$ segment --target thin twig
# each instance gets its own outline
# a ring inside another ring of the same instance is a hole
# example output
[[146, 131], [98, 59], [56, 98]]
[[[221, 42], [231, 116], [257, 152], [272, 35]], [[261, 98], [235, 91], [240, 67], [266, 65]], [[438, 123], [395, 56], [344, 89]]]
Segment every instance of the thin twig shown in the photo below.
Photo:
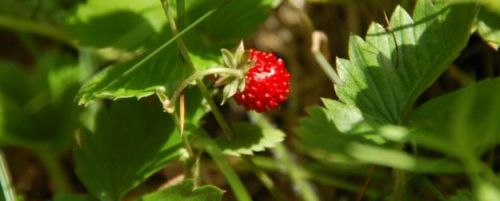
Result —
[[357, 197], [356, 199], [357, 201], [361, 201], [370, 183], [372, 178], [373, 178], [376, 168], [376, 166], [375, 165], [371, 165], [369, 171], [368, 175], [367, 176], [356, 197]]

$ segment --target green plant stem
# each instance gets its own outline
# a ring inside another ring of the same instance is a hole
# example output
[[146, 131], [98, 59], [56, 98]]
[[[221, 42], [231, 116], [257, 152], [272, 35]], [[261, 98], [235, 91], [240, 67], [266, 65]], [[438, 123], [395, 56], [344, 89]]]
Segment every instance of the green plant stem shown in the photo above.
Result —
[[[230, 137], [233, 133], [231, 128], [227, 122], [226, 122], [214, 101], [213, 100], [211, 95], [208, 89], [201, 79], [196, 79], [196, 84], [209, 105], [214, 116], [216, 120], [221, 127], [226, 137]], [[167, 0], [160, 0], [163, 7], [164, 12], [167, 18], [172, 32], [173, 32], [174, 38], [185, 31], [179, 32], [176, 26], [175, 20], [169, 11], [169, 5]], [[181, 37], [177, 41], [178, 48], [187, 64], [192, 71], [197, 71], [188, 53], [188, 50]], [[178, 13], [184, 13], [184, 8], [178, 6], [177, 9], [183, 11], [178, 11]], [[177, 3], [178, 4], [185, 5], [185, 2]], [[217, 9], [215, 9], [208, 12], [207, 13], [213, 12]], [[217, 8], [223, 5], [226, 1], [225, 2], [217, 7]], [[188, 28], [192, 26], [190, 25]], [[182, 21], [183, 19], [179, 20]]]
[[444, 201], [448, 200], [446, 198], [436, 187], [428, 178], [424, 178], [422, 181], [424, 185], [423, 186], [428, 189], [428, 190], [434, 194], [439, 201]]
[[321, 52], [317, 51], [319, 52], [314, 52], [313, 55], [315, 59], [316, 60], [323, 71], [331, 81], [335, 84], [339, 84], [341, 83], [340, 79], [334, 69], [326, 59]]
[[208, 75], [217, 74], [227, 74], [233, 76], [237, 78], [243, 77], [243, 73], [240, 70], [221, 67], [219, 68], [211, 68], [201, 71], [199, 71], [193, 74], [187, 78], [183, 81], [181, 83], [177, 88], [172, 97], [170, 101], [171, 106], [166, 106], [172, 110], [175, 110], [175, 104], [177, 100], [181, 94], [188, 85], [194, 81], [200, 80], [204, 77]]
[[405, 200], [404, 197], [404, 195], [406, 191], [406, 173], [402, 170], [394, 170], [395, 172], [395, 179], [394, 188], [391, 196], [392, 196], [390, 200], [394, 201], [398, 201]]
[[237, 200], [242, 201], [250, 201], [252, 200], [249, 194], [235, 171], [231, 166], [226, 160], [222, 152], [222, 151], [212, 138], [204, 131], [200, 131], [198, 137], [201, 141], [202, 146], [207, 152], [221, 171], [224, 176], [225, 177], [237, 199]]
[[282, 168], [285, 168], [289, 174], [296, 188], [301, 190], [300, 195], [304, 201], [320, 201], [312, 185], [307, 181], [305, 176], [300, 166], [297, 165], [285, 146], [281, 144], [277, 144], [275, 148], [273, 149], [274, 153], [280, 162], [282, 162]]
[[[199, 18], [184, 29], [176, 34], [166, 42], [156, 49], [150, 53], [138, 62], [125, 72], [124, 71], [124, 75], [127, 75], [131, 73], [148, 61], [152, 58], [158, 54], [164, 49], [174, 42], [175, 42], [179, 39], [185, 34], [193, 28], [202, 22], [213, 14], [217, 11], [218, 7], [215, 8], [207, 12], [203, 15], [199, 17]], [[162, 6], [164, 1], [165, 0], [161, 0]]]
[[[225, 159], [220, 149], [214, 141], [208, 137], [204, 132], [203, 137], [208, 144], [209, 145], [204, 146], [205, 149], [213, 159], [218, 166], [221, 170], [223, 174], [228, 181], [236, 196], [239, 201], [251, 201], [251, 198], [243, 185], [241, 181], [236, 173]], [[232, 131], [227, 123], [213, 100], [209, 91], [205, 84], [204, 84], [200, 78], [196, 79], [196, 83], [201, 92], [209, 105], [214, 116], [226, 135], [232, 136]], [[197, 71], [188, 53], [188, 49], [180, 38], [177, 41], [178, 48], [186, 62], [192, 71]], [[167, 0], [161, 0], [162, 5], [166, 16], [167, 17], [172, 31], [175, 36], [178, 36], [178, 31], [175, 25], [175, 21], [171, 15], [169, 11], [169, 6]], [[177, 9], [183, 11], [178, 11], [178, 13], [184, 13], [184, 7], [177, 7]], [[177, 4], [185, 5], [183, 1]]]
[[[356, 184], [345, 181], [340, 178], [336, 178], [329, 174], [319, 173], [325, 170], [318, 170], [317, 164], [308, 163], [303, 165], [301, 170], [303, 175], [307, 179], [313, 180], [320, 183], [336, 187], [345, 190], [353, 192], [357, 192], [361, 189]], [[287, 173], [277, 164], [275, 159], [270, 158], [266, 157], [254, 156], [251, 160], [257, 167], [263, 169], [267, 171], [273, 171], [285, 174]], [[370, 197], [378, 197], [380, 196], [377, 191], [367, 188], [365, 194]]]
[[26, 20], [24, 19], [12, 17], [4, 15], [0, 15], [0, 27], [17, 31], [22, 32], [33, 33], [39, 35], [59, 41], [74, 47], [77, 45], [72, 41], [70, 37], [61, 30], [48, 24]]
[[[231, 138], [233, 135], [232, 129], [229, 125], [225, 120], [222, 114], [215, 103], [211, 97], [211, 95], [206, 85], [202, 84], [198, 84], [198, 86], [201, 92], [209, 105], [210, 108], [216, 120], [221, 127], [224, 134], [225, 134], [226, 138]], [[196, 83], [204, 83], [200, 81]]]
[[252, 159], [248, 156], [244, 156], [243, 158], [247, 164], [249, 164], [251, 169], [264, 186], [272, 195], [275, 199], [276, 200], [280, 201], [284, 201], [287, 199], [286, 198], [283, 193], [280, 192], [276, 187], [270, 176], [264, 171], [258, 167], [254, 164]]
[[48, 175], [53, 184], [52, 186], [55, 192], [60, 193], [64, 193], [71, 192], [71, 184], [70, 184], [64, 169], [61, 165], [60, 161], [59, 161], [57, 156], [50, 152], [41, 150], [36, 151], [38, 152], [38, 156], [45, 166]]
[[2, 200], [9, 201], [16, 201], [15, 196], [14, 190], [11, 183], [10, 179], [10, 175], [8, 169], [7, 162], [4, 155], [2, 150], [0, 148], [0, 185], [2, 188], [2, 196], [3, 196]]

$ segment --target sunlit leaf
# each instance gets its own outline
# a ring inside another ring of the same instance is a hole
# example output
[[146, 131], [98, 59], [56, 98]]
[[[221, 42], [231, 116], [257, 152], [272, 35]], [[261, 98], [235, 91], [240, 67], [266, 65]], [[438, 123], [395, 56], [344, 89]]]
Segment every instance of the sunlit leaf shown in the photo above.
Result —
[[391, 17], [389, 28], [376, 23], [371, 24], [365, 40], [357, 36], [351, 36], [349, 43], [349, 54], [350, 60], [338, 59], [337, 64], [339, 76], [342, 82], [334, 87], [341, 102], [358, 107], [365, 118], [382, 123], [400, 124], [408, 108], [415, 100], [446, 68], [458, 55], [465, 46], [470, 33], [471, 24], [474, 19], [476, 11], [474, 5], [465, 4], [449, 5], [445, 3], [433, 3], [428, 0], [419, 0], [412, 17], [400, 7], [396, 8]]
[[497, 48], [500, 44], [500, 12], [498, 13], [494, 13], [484, 8], [482, 8], [479, 13], [478, 17], [478, 21], [477, 24], [478, 32], [485, 40], [489, 42], [497, 45]]
[[[163, 50], [154, 56], [148, 57], [155, 49], [171, 38], [170, 31], [166, 30], [152, 35], [160, 39], [147, 46], [142, 55], [130, 61], [116, 65], [99, 73], [87, 83], [81, 90], [78, 98], [80, 104], [85, 104], [95, 99], [102, 98], [119, 99], [117, 98], [140, 97], [152, 95], [156, 89], [163, 87], [167, 94], [171, 94], [180, 81], [191, 73], [189, 67], [182, 62], [175, 43], [170, 44]], [[182, 37], [186, 43], [196, 69], [205, 69], [213, 66], [222, 60], [219, 48], [234, 48], [242, 37], [248, 36], [261, 23], [265, 20], [273, 7], [277, 5], [278, 0], [264, 0], [225, 1], [221, 0], [215, 1], [197, 1], [186, 1], [185, 25], [188, 25], [213, 9], [218, 9], [215, 13]], [[143, 11], [126, 7], [125, 11], [139, 19], [134, 21], [144, 22], [139, 18], [145, 18]], [[103, 3], [99, 1], [91, 1], [83, 5], [85, 12], [98, 12], [91, 9], [96, 5], [113, 3]], [[111, 39], [109, 42], [104, 41], [98, 46], [116, 46]], [[135, 30], [135, 25], [123, 23], [125, 29]], [[127, 38], [128, 36], [120, 33], [130, 33], [117, 31], [111, 34]], [[111, 9], [119, 11], [121, 7], [104, 6], [105, 9]], [[153, 9], [161, 9], [160, 0]], [[95, 37], [95, 34], [84, 33], [90, 37]], [[127, 21], [123, 19], [116, 19], [121, 23]], [[126, 41], [125, 46], [133, 46]], [[160, 16], [161, 20], [165, 20], [165, 16]], [[89, 26], [94, 25], [89, 20]], [[97, 21], [95, 26], [101, 26]], [[145, 42], [138, 41], [138, 45]], [[112, 20], [118, 17], [111, 16]], [[124, 4], [131, 4], [130, 1]], [[135, 39], [140, 37], [131, 37]]]

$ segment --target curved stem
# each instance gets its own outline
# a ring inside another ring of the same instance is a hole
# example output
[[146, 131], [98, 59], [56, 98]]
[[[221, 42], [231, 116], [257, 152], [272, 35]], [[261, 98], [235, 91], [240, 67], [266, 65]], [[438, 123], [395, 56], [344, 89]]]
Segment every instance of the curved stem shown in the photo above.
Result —
[[[201, 92], [205, 98], [211, 109], [212, 113], [214, 116], [216, 120], [221, 127], [223, 131], [223, 132], [226, 136], [226, 138], [230, 138], [233, 134], [232, 130], [228, 123], [224, 118], [222, 114], [213, 100], [207, 87], [203, 84], [199, 84], [198, 86]], [[204, 83], [200, 81], [199, 81], [199, 83]]]
[[243, 73], [239, 70], [220, 67], [218, 68], [212, 68], [202, 71], [197, 72], [193, 74], [184, 80], [178, 87], [174, 93], [170, 101], [170, 105], [166, 106], [171, 110], [168, 112], [173, 112], [175, 109], [175, 104], [177, 100], [181, 94], [188, 85], [194, 81], [200, 80], [204, 77], [208, 75], [215, 74], [226, 74], [239, 78], [243, 76]]
[[[167, 0], [160, 0], [163, 7], [164, 12], [169, 22], [169, 24], [175, 39], [175, 37], [179, 36], [179, 39], [175, 42], [177, 42], [178, 48], [189, 67], [193, 71], [197, 71], [188, 53], [188, 50], [184, 43], [182, 39], [179, 35], [185, 31], [185, 30], [178, 32], [174, 18], [169, 11], [169, 4]], [[227, 136], [232, 136], [232, 131], [229, 125], [225, 120], [211, 96], [208, 89], [201, 79], [195, 79], [197, 85], [210, 107], [212, 112], [214, 115], [217, 121]], [[220, 4], [214, 9], [208, 12], [204, 16], [213, 14], [216, 10], [226, 4], [230, 0], [226, 0]], [[184, 13], [184, 7], [178, 6], [178, 13]], [[185, 5], [183, 2], [177, 4]], [[186, 28], [187, 30], [191, 25]], [[177, 1], [183, 1], [179, 0]]]
[[2, 189], [2, 195], [1, 200], [10, 201], [15, 201], [15, 195], [14, 190], [10, 181], [10, 176], [8, 170], [7, 163], [2, 150], [0, 148], [0, 186]]

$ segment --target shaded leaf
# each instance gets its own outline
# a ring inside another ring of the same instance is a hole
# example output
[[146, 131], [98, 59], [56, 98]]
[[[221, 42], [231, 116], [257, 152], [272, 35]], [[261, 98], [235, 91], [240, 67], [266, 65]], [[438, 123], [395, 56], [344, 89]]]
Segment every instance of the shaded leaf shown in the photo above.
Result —
[[97, 118], [95, 132], [83, 130], [80, 136], [79, 147], [75, 150], [76, 170], [77, 175], [91, 193], [102, 200], [119, 200], [128, 190], [137, 185], [159, 169], [163, 167], [178, 156], [181, 145], [180, 137], [170, 116], [161, 112], [161, 106], [157, 104], [148, 104], [131, 100], [114, 102], [108, 110], [101, 111]]
[[469, 190], [462, 189], [461, 190], [457, 190], [457, 191], [454, 195], [449, 198], [449, 201], [475, 201], [473, 193]]
[[29, 84], [28, 77], [21, 67], [15, 64], [2, 61], [0, 61], [0, 91], [6, 96], [10, 98], [19, 104], [25, 103], [30, 97], [32, 92]]
[[234, 155], [238, 156], [241, 155], [252, 155], [256, 152], [264, 151], [267, 148], [273, 147], [274, 145], [283, 141], [286, 135], [279, 129], [268, 126], [258, 126], [253, 124], [247, 123], [239, 122], [233, 124], [234, 131], [234, 135], [230, 139], [222, 138], [217, 139], [216, 141], [219, 146], [225, 154]]
[[72, 137], [78, 126], [79, 115], [81, 110], [74, 102], [74, 97], [79, 87], [80, 68], [72, 64], [76, 61], [67, 54], [55, 51], [45, 51], [39, 58], [34, 66], [34, 70], [29, 73], [24, 71], [20, 66], [4, 63], [0, 63], [0, 103], [2, 108], [0, 112], [3, 130], [0, 134], [0, 143], [4, 143], [12, 145], [29, 147], [29, 148], [57, 153], [67, 149], [71, 141]]
[[153, 42], [165, 24], [165, 19], [161, 5], [160, 0], [146, 0], [142, 1], [128, 0], [109, 0], [105, 1], [91, 0], [79, 5], [75, 12], [67, 18], [67, 26], [70, 32], [78, 41], [80, 45], [99, 48], [103, 48], [108, 47], [132, 51], [142, 47]]
[[[352, 142], [363, 142], [370, 143], [363, 135], [357, 134], [348, 134], [341, 132], [342, 129], [345, 132], [353, 131], [353, 133], [357, 130], [366, 132], [359, 128], [369, 128], [370, 127], [363, 122], [363, 119], [358, 119], [360, 115], [359, 111], [353, 107], [348, 107], [344, 104], [335, 101], [324, 99], [324, 102], [327, 102], [328, 108], [324, 108], [317, 106], [310, 107], [307, 110], [309, 116], [300, 119], [299, 126], [296, 130], [300, 140], [297, 145], [306, 153], [321, 160], [329, 160], [335, 162], [354, 162], [355, 160], [346, 151], [348, 144]], [[374, 133], [369, 130], [365, 130], [368, 133]], [[337, 116], [341, 114], [344, 118]], [[336, 123], [340, 124], [338, 127]]]
[[0, 91], [0, 145], [7, 145], [29, 146], [35, 143], [37, 138], [35, 134], [35, 130], [34, 126], [28, 116], [24, 112], [20, 106], [14, 101], [5, 95]]
[[63, 194], [59, 193], [61, 194], [55, 194], [53, 201], [97, 201], [97, 199], [96, 198], [86, 194]]
[[411, 117], [410, 124], [415, 127], [420, 128], [410, 134], [412, 138], [417, 140], [418, 143], [427, 147], [456, 157], [462, 159], [472, 159], [481, 156], [484, 152], [500, 142], [499, 134], [500, 132], [500, 124], [497, 123], [500, 118], [500, 95], [498, 92], [500, 89], [500, 77], [495, 79], [482, 81], [464, 88], [429, 101], [417, 109]]
[[[335, 101], [324, 99], [325, 108], [315, 106], [308, 109], [309, 116], [300, 120], [300, 125], [296, 130], [299, 135], [300, 139], [298, 146], [302, 151], [322, 161], [333, 162], [365, 163], [374, 164], [411, 171], [420, 172], [432, 172], [434, 173], [445, 172], [449, 173], [462, 171], [459, 163], [450, 159], [435, 159], [416, 157], [402, 151], [392, 149], [386, 139], [395, 140], [398, 142], [406, 140], [407, 131], [404, 127], [400, 127], [388, 125], [380, 127], [375, 130], [364, 121], [355, 107], [350, 107]], [[385, 139], [380, 136], [387, 137]]]
[[195, 188], [193, 180], [185, 180], [179, 184], [169, 187], [163, 190], [159, 191], [144, 196], [139, 200], [144, 201], [219, 201], [222, 199], [222, 195], [224, 191], [214, 186], [209, 185], [205, 185], [200, 187]]

